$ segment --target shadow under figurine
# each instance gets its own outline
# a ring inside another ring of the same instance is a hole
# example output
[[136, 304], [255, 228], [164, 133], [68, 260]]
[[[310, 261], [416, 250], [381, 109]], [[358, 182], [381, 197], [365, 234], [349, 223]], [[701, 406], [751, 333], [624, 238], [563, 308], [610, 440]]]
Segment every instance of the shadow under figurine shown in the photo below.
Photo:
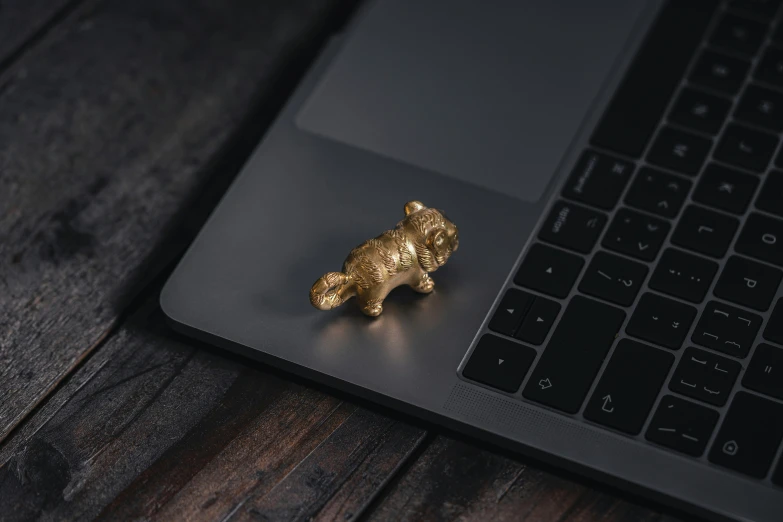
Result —
[[310, 290], [310, 300], [313, 306], [321, 310], [329, 310], [339, 306], [355, 295], [362, 312], [369, 316], [378, 316], [382, 312], [384, 299], [397, 286], [408, 285], [419, 293], [431, 293], [435, 285], [429, 274], [444, 264], [459, 245], [457, 228], [440, 210], [428, 208], [418, 201], [410, 201], [405, 206], [405, 218], [395, 227], [353, 249], [344, 262], [342, 272], [329, 272], [317, 280]]

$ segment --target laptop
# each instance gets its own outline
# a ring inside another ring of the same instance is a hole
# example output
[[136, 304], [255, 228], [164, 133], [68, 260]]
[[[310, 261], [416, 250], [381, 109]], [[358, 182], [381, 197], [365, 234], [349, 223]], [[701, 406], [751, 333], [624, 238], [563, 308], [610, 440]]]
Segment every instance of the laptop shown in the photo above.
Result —
[[[345, 28], [335, 34], [279, 114], [168, 281], [160, 305], [176, 328], [197, 338], [418, 417], [712, 520], [783, 521], [783, 188], [783, 22], [779, 0], [648, 0], [368, 0]], [[459, 229], [460, 249], [433, 275], [435, 290], [426, 296], [401, 287], [389, 295], [378, 318], [365, 317], [353, 301], [326, 313], [310, 306], [308, 290], [323, 273], [339, 270], [352, 248], [394, 226], [411, 200], [445, 211]]]

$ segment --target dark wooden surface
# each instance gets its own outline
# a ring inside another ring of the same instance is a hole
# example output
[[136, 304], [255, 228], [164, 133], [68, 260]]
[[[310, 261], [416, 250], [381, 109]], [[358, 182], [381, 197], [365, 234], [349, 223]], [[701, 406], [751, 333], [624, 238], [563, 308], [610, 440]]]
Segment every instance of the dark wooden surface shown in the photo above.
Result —
[[165, 326], [156, 296], [168, 273], [328, 33], [354, 7], [352, 0], [0, 0], [0, 391], [0, 520], [453, 520], [674, 520], [652, 508], [575, 478], [380, 409], [176, 335]]

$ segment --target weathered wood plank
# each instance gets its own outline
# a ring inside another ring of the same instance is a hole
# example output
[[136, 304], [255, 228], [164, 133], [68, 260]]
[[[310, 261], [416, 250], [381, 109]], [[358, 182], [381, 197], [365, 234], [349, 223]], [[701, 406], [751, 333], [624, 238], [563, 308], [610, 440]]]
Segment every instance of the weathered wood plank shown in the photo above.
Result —
[[398, 477], [367, 520], [420, 521], [458, 520], [538, 521], [573, 521], [584, 522], [599, 521], [674, 522], [675, 518], [572, 481], [526, 465], [522, 462], [462, 441], [439, 435], [404, 475]]
[[[32, 39], [41, 36], [56, 19], [79, 1], [71, 0], [2, 0], [0, 4], [0, 74], [9, 63], [20, 55]], [[0, 90], [2, 90], [2, 80], [0, 76]]]
[[134, 0], [88, 0], [48, 33], [4, 76], [0, 104], [0, 395], [0, 441], [111, 330], [128, 299], [150, 272], [151, 259], [163, 262], [181, 251], [179, 238], [167, 238], [168, 231], [187, 200], [198, 193], [205, 179], [218, 173], [208, 163], [224, 148], [257, 99], [269, 102], [288, 64], [316, 35], [325, 33], [324, 24], [341, 4], [340, 0]]
[[153, 300], [108, 340], [0, 450], [0, 510], [3, 520], [49, 519], [54, 520], [79, 519], [222, 520], [232, 515], [239, 519], [296, 520], [322, 513], [321, 518], [346, 520], [369, 504], [394, 471], [423, 439], [424, 432], [266, 371], [263, 367], [170, 334]]

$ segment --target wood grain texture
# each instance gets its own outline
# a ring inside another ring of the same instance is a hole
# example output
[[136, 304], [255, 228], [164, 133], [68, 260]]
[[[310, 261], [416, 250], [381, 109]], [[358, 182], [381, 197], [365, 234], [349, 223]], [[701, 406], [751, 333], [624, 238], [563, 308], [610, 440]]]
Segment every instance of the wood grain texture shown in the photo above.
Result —
[[524, 464], [524, 460], [517, 460], [463, 441], [439, 435], [404, 475], [397, 478], [384, 497], [369, 515], [366, 520], [445, 521], [449, 520], [472, 521], [495, 520], [499, 521], [560, 522], [624, 521], [647, 522], [673, 522], [677, 519], [612, 495]]
[[176, 520], [299, 520], [315, 517], [321, 520], [350, 520], [370, 503], [383, 485], [423, 439], [424, 432], [266, 371], [262, 366], [206, 348], [170, 333], [154, 299], [112, 336], [0, 450], [0, 517], [4, 520], [48, 519], [53, 520]]
[[181, 239], [167, 234], [187, 200], [197, 194], [205, 179], [218, 174], [210, 163], [229, 141], [254, 101], [268, 98], [288, 63], [313, 36], [340, 2], [329, 0], [133, 0], [88, 0], [59, 23], [3, 77], [0, 98], [0, 397], [0, 441], [79, 362], [109, 333], [132, 294], [155, 268], [149, 265], [165, 249], [170, 259], [182, 250]]
[[2, 71], [22, 54], [24, 50], [35, 43], [36, 38], [43, 36], [47, 29], [53, 25], [57, 19], [79, 2], [74, 0], [1, 0], [0, 5], [0, 90], [2, 90]]

